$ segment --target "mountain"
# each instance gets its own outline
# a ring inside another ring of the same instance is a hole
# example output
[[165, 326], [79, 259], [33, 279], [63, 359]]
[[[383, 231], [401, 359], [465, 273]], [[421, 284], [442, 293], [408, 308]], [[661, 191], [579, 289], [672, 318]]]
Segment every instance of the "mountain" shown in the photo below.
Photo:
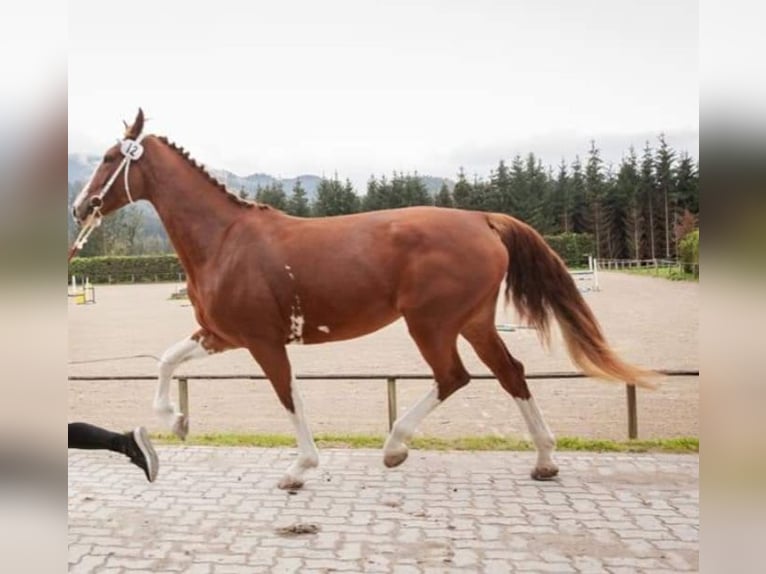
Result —
[[319, 176], [307, 174], [298, 176], [294, 178], [277, 178], [268, 174], [256, 173], [243, 177], [226, 170], [220, 169], [209, 169], [210, 173], [213, 175], [231, 191], [237, 193], [241, 190], [245, 191], [249, 194], [250, 198], [254, 198], [258, 187], [265, 187], [277, 183], [281, 183], [283, 189], [289, 197], [296, 182], [299, 178], [302, 186], [306, 192], [309, 201], [313, 201], [316, 197], [318, 187], [321, 180]]
[[[315, 200], [321, 177], [316, 175], [306, 174], [291, 178], [279, 178], [263, 173], [255, 173], [245, 176], [241, 176], [224, 169], [207, 168], [210, 173], [233, 193], [238, 193], [243, 190], [248, 193], [250, 199], [254, 199], [257, 187], [265, 187], [280, 181], [285, 192], [289, 196], [297, 180], [300, 180], [310, 202]], [[72, 153], [68, 157], [68, 183], [84, 183], [90, 176], [100, 161], [100, 156]], [[420, 175], [420, 177], [429, 192], [434, 195], [440, 190], [442, 183], [446, 182], [450, 192], [454, 187], [454, 181], [444, 178]], [[366, 193], [366, 189], [356, 189], [359, 195]]]

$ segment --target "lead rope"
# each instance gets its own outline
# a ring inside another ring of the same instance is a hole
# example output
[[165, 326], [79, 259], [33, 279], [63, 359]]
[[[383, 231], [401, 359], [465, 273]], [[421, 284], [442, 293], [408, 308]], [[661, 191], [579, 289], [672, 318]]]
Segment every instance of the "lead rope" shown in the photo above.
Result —
[[110, 357], [86, 360], [72, 361], [67, 362], [69, 365], [86, 364], [96, 363], [103, 362], [108, 362], [122, 360], [127, 360], [141, 358], [150, 358], [160, 362], [161, 358], [151, 354], [134, 354], [136, 355], [120, 356]]

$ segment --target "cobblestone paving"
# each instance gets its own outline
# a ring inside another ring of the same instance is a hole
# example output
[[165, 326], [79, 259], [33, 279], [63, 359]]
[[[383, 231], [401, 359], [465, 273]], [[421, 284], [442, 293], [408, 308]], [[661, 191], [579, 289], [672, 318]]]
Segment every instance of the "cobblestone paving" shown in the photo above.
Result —
[[[409, 460], [396, 470], [385, 470], [379, 450], [321, 450], [321, 468], [311, 474], [303, 490], [290, 495], [274, 486], [294, 455], [293, 449], [166, 447], [158, 449], [162, 465], [157, 482], [149, 485], [137, 468], [110, 452], [69, 451], [69, 572], [125, 573], [180, 572], [211, 574], [273, 572], [393, 572], [398, 574], [456, 572], [673, 572], [698, 570], [698, 456], [559, 453], [561, 476], [556, 482], [536, 483], [527, 477], [534, 460], [534, 453], [498, 452], [465, 453], [412, 451]], [[294, 526], [316, 526], [318, 531], [299, 534], [290, 532]]]

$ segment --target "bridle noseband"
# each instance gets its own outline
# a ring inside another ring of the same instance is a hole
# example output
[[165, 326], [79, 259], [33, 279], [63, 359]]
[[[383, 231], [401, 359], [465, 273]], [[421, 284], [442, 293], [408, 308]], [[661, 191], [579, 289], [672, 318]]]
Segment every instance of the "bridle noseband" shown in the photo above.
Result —
[[[103, 199], [112, 187], [120, 173], [124, 169], [124, 186], [127, 197], [130, 203], [134, 203], [129, 187], [129, 168], [132, 161], [136, 161], [143, 155], [144, 149], [141, 143], [146, 134], [141, 134], [134, 140], [125, 138], [120, 143], [120, 148], [123, 158], [118, 167], [103, 186], [99, 193], [90, 199], [92, 209], [82, 227], [69, 253], [69, 261], [76, 252], [83, 248], [93, 230], [99, 226], [101, 222], [100, 208], [103, 204]], [[86, 186], [90, 186], [90, 181]]]

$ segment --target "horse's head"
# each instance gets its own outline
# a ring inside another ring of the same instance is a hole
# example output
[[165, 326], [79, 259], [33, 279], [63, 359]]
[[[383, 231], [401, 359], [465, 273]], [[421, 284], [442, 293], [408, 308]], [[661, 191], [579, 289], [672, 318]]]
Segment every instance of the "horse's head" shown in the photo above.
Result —
[[144, 114], [140, 108], [132, 125], [125, 124], [126, 128], [123, 138], [107, 150], [88, 182], [75, 199], [72, 206], [72, 213], [76, 221], [82, 225], [97, 226], [102, 216], [107, 215], [138, 199], [144, 198], [145, 179], [141, 169], [143, 150], [141, 142], [143, 138]]

